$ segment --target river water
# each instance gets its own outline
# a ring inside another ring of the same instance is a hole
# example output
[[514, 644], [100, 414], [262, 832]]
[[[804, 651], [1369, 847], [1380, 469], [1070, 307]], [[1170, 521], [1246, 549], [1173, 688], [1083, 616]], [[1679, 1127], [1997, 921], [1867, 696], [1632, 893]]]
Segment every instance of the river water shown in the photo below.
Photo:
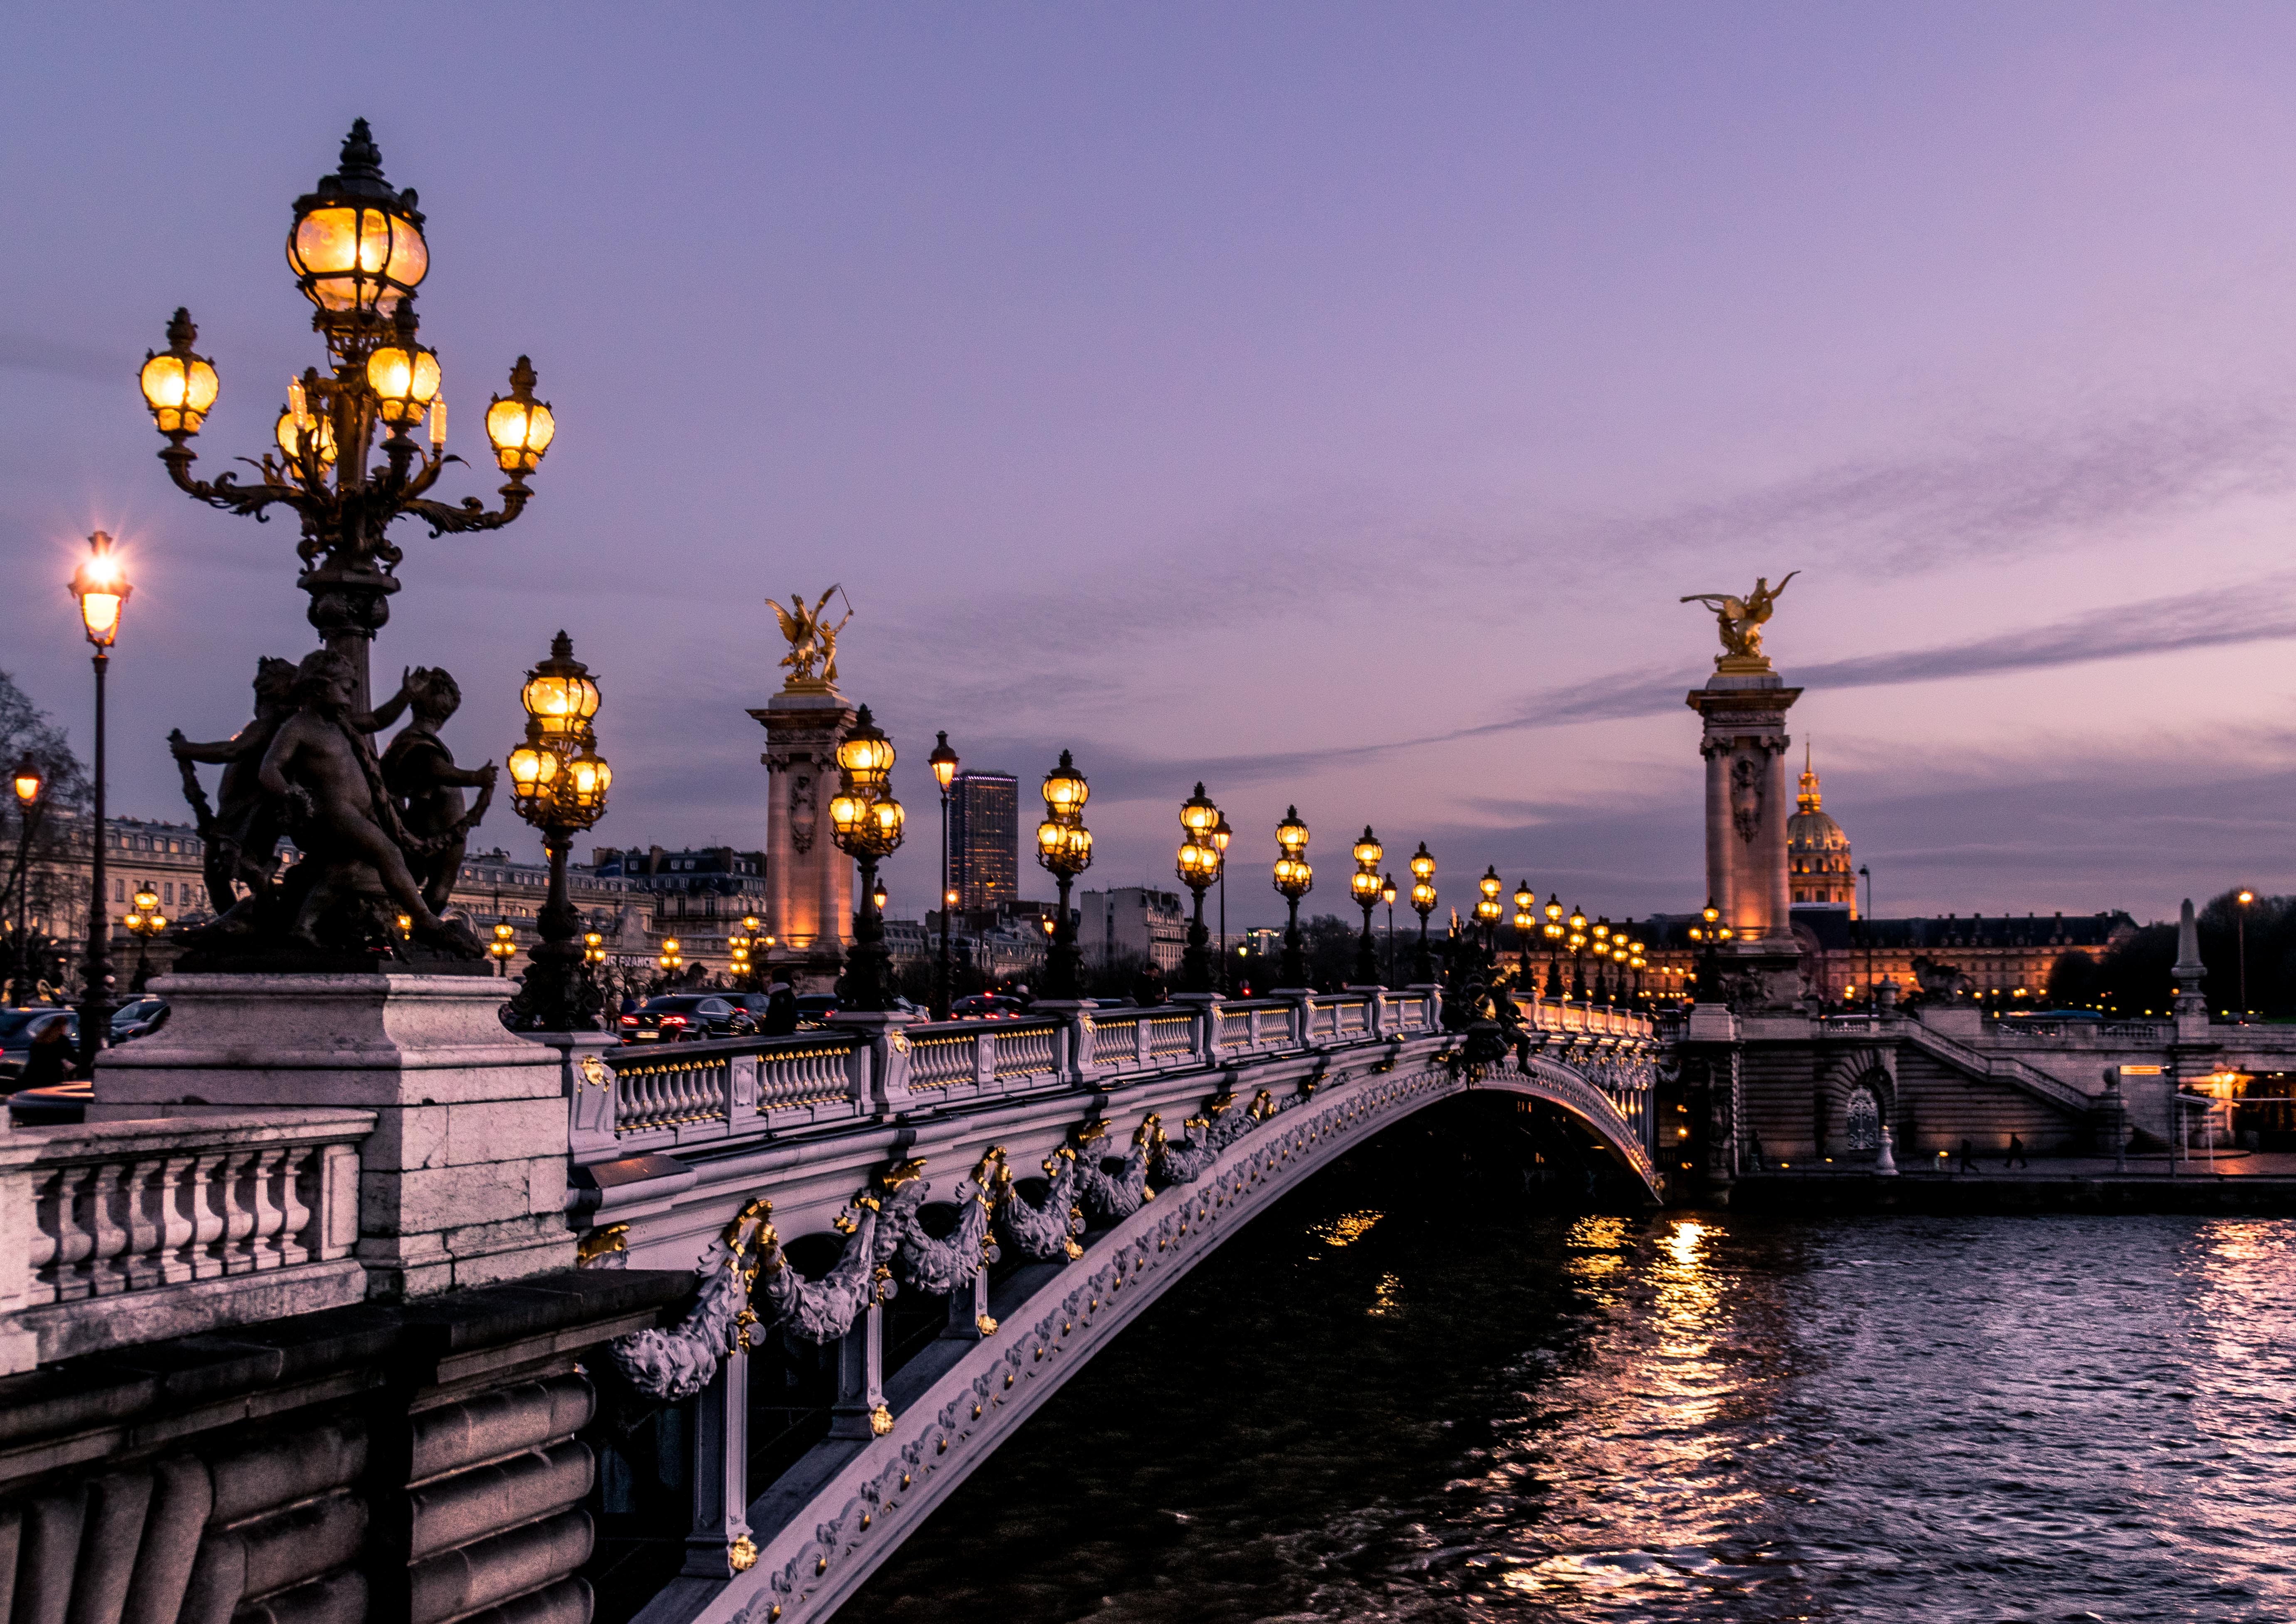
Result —
[[2284, 1620], [2296, 1616], [2296, 1223], [2177, 1218], [1778, 1218], [1672, 1213], [1642, 1219], [1547, 1214], [1446, 1177], [1438, 1140], [1403, 1157], [1358, 1151], [1232, 1239], [1060, 1391], [840, 1612], [840, 1623], [1450, 1620]]

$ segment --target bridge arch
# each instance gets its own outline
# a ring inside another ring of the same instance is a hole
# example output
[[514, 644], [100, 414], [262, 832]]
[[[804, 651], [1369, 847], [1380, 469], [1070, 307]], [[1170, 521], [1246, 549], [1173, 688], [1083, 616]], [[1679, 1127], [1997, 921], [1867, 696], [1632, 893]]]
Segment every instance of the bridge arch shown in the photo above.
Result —
[[[1464, 1064], [1457, 1037], [1431, 1035], [1406, 1043], [1282, 1057], [1196, 1075], [1193, 1106], [1168, 1105], [1170, 1116], [1188, 1115], [1202, 1141], [1205, 1114], [1225, 1100], [1234, 1130], [1185, 1181], [1168, 1183], [1121, 1220], [1090, 1236], [1075, 1259], [1029, 1264], [1004, 1282], [988, 1309], [988, 1335], [938, 1341], [884, 1381], [882, 1421], [866, 1437], [831, 1438], [768, 1486], [753, 1485], [735, 1571], [723, 1580], [679, 1580], [637, 1615], [642, 1624], [791, 1624], [827, 1619], [942, 1501], [1076, 1371], [1203, 1258], [1335, 1158], [1435, 1104], [1476, 1089], [1536, 1100], [1561, 1110], [1646, 1191], [1653, 1188], [1647, 1104], [1652, 1067], [1646, 1048], [1603, 1052], [1596, 1065], [1534, 1051], [1478, 1070]], [[1148, 1101], [1101, 1101], [1114, 1144]], [[980, 1148], [958, 1138], [941, 1144], [934, 1169], [960, 1170]]]

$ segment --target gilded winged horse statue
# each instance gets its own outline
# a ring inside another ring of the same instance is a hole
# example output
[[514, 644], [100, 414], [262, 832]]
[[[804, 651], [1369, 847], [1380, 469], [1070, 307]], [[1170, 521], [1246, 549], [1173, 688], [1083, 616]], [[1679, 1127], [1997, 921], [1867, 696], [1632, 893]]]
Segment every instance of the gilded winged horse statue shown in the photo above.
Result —
[[1767, 662], [1763, 653], [1760, 627], [1771, 618], [1775, 602], [1799, 570], [1791, 571], [1773, 588], [1766, 578], [1759, 578], [1756, 587], [1742, 598], [1726, 594], [1685, 595], [1679, 602], [1699, 602], [1716, 611], [1719, 635], [1726, 653], [1717, 659], [1718, 666], [1726, 661], [1759, 662], [1765, 669]]
[[[827, 603], [841, 591], [841, 585], [832, 584], [809, 609], [803, 594], [792, 594], [789, 609], [769, 598], [791, 651], [777, 663], [792, 668], [787, 687], [832, 687], [837, 677], [836, 639], [853, 614], [849, 597], [844, 617], [832, 626], [825, 622], [824, 613]], [[824, 667], [816, 678], [814, 667], [818, 662]]]

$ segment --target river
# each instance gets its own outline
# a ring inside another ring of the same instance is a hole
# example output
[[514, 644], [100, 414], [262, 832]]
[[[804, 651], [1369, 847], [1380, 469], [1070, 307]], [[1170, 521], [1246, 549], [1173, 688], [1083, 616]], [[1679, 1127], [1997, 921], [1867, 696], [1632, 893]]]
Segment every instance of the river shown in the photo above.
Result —
[[1224, 1624], [1230, 1620], [2284, 1620], [2296, 1615], [2296, 1224], [2183, 1218], [1760, 1218], [1715, 1212], [1629, 1218], [1551, 1214], [1447, 1179], [1423, 1141], [1406, 1156], [1370, 1148], [1322, 1174], [1216, 1253], [1062, 1389], [840, 1612], [840, 1624], [994, 1620], [1003, 1624]]

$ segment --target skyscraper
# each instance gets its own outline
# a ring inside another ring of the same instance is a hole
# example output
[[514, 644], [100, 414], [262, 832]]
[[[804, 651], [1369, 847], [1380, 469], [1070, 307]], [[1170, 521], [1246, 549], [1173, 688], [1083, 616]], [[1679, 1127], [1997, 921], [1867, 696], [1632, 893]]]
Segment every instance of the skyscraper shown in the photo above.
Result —
[[1019, 780], [1010, 774], [960, 771], [952, 781], [950, 808], [950, 887], [957, 892], [960, 910], [991, 910], [1002, 902], [1016, 899], [1019, 874]]

